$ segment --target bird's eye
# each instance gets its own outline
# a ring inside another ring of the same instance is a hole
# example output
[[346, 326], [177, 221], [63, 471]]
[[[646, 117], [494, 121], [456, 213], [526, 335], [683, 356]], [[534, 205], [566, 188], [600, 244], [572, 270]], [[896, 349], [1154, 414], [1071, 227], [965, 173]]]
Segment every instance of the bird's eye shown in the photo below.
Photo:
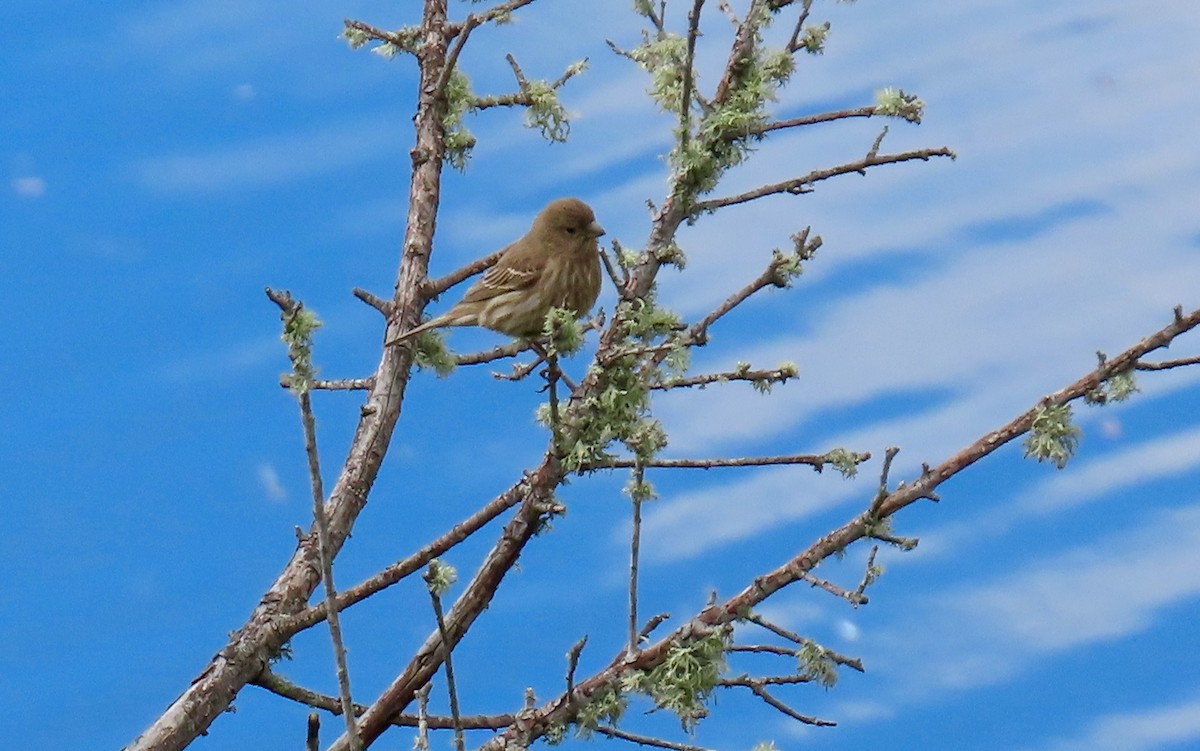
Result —
[[572, 227], [567, 227], [566, 230], [567, 233], [572, 235], [576, 234], [577, 230], [576, 228]]

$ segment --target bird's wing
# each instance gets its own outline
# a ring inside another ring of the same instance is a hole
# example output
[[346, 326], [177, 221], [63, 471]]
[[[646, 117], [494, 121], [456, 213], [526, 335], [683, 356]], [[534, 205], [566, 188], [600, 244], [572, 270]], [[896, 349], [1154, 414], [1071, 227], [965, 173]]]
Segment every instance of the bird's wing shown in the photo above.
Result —
[[497, 263], [486, 271], [480, 280], [473, 285], [464, 296], [463, 302], [479, 302], [503, 294], [527, 289], [533, 286], [541, 275], [542, 265], [535, 256], [524, 251], [525, 247], [520, 241], [508, 248]]

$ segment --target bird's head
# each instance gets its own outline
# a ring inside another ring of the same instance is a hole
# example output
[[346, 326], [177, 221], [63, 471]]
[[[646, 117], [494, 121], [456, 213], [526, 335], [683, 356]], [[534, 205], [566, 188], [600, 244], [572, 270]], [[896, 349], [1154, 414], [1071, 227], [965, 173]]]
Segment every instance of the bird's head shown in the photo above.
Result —
[[575, 198], [560, 198], [549, 203], [535, 219], [533, 232], [540, 237], [553, 240], [556, 245], [578, 249], [596, 248], [596, 238], [605, 234], [605, 230], [596, 220], [593, 210], [584, 202]]

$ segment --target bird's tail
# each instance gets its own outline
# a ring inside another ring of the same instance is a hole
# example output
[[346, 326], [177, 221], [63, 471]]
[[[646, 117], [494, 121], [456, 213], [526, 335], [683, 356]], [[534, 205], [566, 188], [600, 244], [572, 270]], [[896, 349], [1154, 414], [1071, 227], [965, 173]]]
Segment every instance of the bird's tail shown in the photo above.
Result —
[[438, 316], [403, 333], [385, 343], [385, 347], [388, 347], [400, 344], [428, 330], [444, 326], [448, 323], [443, 318], [443, 316]]

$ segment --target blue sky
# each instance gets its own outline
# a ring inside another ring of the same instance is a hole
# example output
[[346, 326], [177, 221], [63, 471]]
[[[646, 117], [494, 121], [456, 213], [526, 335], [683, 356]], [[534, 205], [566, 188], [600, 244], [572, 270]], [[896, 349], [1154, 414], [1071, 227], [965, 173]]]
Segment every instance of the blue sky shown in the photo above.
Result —
[[[264, 285], [290, 289], [323, 317], [316, 358], [327, 377], [366, 376], [378, 363], [382, 321], [348, 293], [357, 285], [387, 295], [393, 282], [405, 208], [413, 70], [337, 40], [344, 16], [397, 27], [415, 3], [354, 2], [291, 6], [254, 0], [87, 4], [8, 0], [0, 11], [0, 349], [0, 495], [6, 511], [0, 604], [0, 729], [33, 749], [117, 748], [130, 740], [187, 685], [279, 572], [310, 513], [298, 417], [277, 376], [288, 367]], [[923, 126], [892, 123], [885, 150], [950, 145], [960, 159], [886, 167], [820, 185], [814, 194], [730, 209], [681, 233], [690, 266], [660, 276], [661, 300], [690, 318], [705, 314], [809, 223], [826, 244], [793, 291], [768, 293], [732, 314], [694, 361], [694, 371], [795, 361], [802, 377], [766, 398], [736, 384], [658, 400], [675, 457], [901, 447], [894, 478], [944, 458], [1093, 367], [1096, 349], [1114, 353], [1167, 323], [1173, 305], [1200, 306], [1199, 16], [1192, 1], [861, 3], [817, 3], [814, 17], [834, 22], [826, 55], [804, 59], [776, 111], [784, 117], [869, 103], [879, 87], [900, 86], [928, 102]], [[887, 572], [861, 610], [795, 587], [763, 609], [782, 624], [865, 660], [867, 674], [846, 674], [837, 688], [779, 692], [801, 711], [839, 721], [838, 729], [806, 729], [736, 693], [723, 695], [695, 742], [735, 750], [772, 738], [780, 748], [851, 749], [886, 737], [890, 748], [1028, 751], [1200, 749], [1200, 493], [1200, 370], [1147, 374], [1130, 404], [1078, 413], [1085, 441], [1066, 472], [1023, 460], [1012, 446], [942, 488], [943, 503], [909, 508], [896, 531], [922, 539], [915, 553], [880, 553]], [[648, 226], [645, 199], [661, 199], [670, 123], [645, 99], [643, 74], [607, 50], [605, 38], [632, 45], [640, 29], [626, 2], [542, 0], [509, 27], [478, 31], [463, 59], [480, 94], [512, 88], [503, 53], [513, 51], [529, 75], [552, 78], [581, 56], [592, 64], [562, 95], [575, 117], [570, 144], [546, 145], [512, 112], [488, 111], [470, 123], [480, 142], [465, 175], [447, 173], [433, 267], [441, 273], [511, 242], [548, 198], [575, 194], [591, 202], [611, 237], [638, 248]], [[532, 545], [456, 658], [467, 712], [514, 711], [528, 685], [544, 699], [560, 689], [567, 649], [588, 632], [582, 672], [603, 666], [622, 644], [627, 509], [618, 474], [578, 479], [561, 492], [570, 512]], [[543, 450], [534, 384], [498, 382], [480, 368], [416, 376], [381, 478], [335, 573], [348, 586], [425, 542], [510, 484]], [[653, 475], [662, 497], [646, 510], [643, 612], [687, 617], [715, 590], [726, 596], [859, 510], [874, 491], [878, 459], [854, 483], [793, 468]], [[345, 618], [356, 699], [372, 700], [433, 625], [417, 582], [400, 585]], [[861, 157], [881, 123], [830, 124], [771, 139], [717, 191], [725, 194]], [[305, 713], [251, 687], [193, 748], [298, 748]], [[355, 394], [320, 394], [316, 402], [327, 478], [336, 473], [361, 402]], [[286, 674], [317, 690], [334, 691], [327, 637], [317, 629], [298, 637]], [[723, 19], [710, 12], [700, 86], [711, 85], [725, 52]], [[467, 576], [496, 533], [491, 529], [446, 557]], [[822, 575], [854, 584], [867, 550], [856, 549]], [[449, 342], [462, 352], [498, 341], [489, 332], [454, 331]], [[672, 728], [670, 718], [636, 716], [633, 727]], [[1181, 339], [1170, 356], [1196, 354], [1196, 337]], [[735, 669], [770, 672], [769, 663], [741, 660]], [[380, 747], [408, 748], [403, 730]]]

